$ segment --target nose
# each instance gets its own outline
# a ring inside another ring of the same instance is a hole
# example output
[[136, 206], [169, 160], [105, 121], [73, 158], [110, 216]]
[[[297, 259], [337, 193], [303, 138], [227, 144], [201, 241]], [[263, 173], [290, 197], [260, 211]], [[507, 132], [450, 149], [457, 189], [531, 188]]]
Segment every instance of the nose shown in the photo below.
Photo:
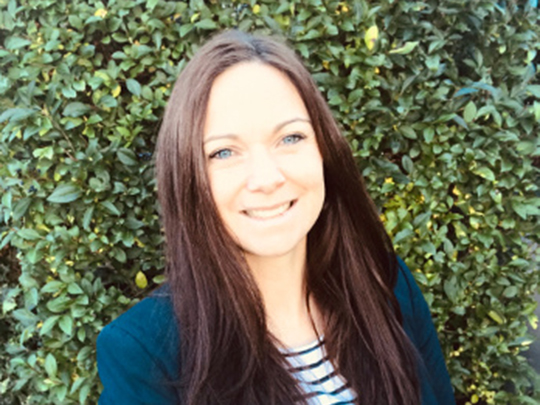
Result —
[[246, 188], [250, 191], [257, 192], [269, 193], [280, 187], [285, 182], [285, 178], [278, 164], [271, 154], [266, 150], [261, 149], [252, 153], [249, 164]]

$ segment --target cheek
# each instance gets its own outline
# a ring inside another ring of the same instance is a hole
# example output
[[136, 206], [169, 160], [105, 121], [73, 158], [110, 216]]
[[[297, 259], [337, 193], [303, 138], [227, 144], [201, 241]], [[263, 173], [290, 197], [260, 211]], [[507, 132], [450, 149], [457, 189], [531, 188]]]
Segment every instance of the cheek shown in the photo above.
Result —
[[294, 179], [296, 183], [306, 188], [311, 189], [324, 188], [324, 175], [322, 159], [317, 150], [297, 156], [292, 159], [288, 159], [286, 165], [286, 171], [289, 178]]
[[213, 199], [219, 213], [223, 217], [227, 208], [231, 208], [234, 204], [234, 200], [238, 186], [234, 181], [238, 182], [238, 176], [232, 176], [222, 171], [217, 171], [217, 172], [209, 174], [210, 187]]

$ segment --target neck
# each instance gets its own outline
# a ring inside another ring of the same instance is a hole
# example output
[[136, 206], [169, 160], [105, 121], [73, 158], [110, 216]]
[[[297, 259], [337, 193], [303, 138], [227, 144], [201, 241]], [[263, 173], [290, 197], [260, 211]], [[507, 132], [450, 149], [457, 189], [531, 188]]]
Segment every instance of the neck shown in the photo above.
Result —
[[[268, 331], [286, 347], [300, 346], [316, 339], [317, 335], [313, 327], [306, 300], [306, 287], [305, 283], [306, 263], [306, 252], [305, 247], [301, 250], [284, 256], [272, 257], [265, 257], [246, 255], [246, 259], [261, 293], [266, 313]], [[317, 325], [317, 313], [314, 303], [310, 302], [309, 307]]]

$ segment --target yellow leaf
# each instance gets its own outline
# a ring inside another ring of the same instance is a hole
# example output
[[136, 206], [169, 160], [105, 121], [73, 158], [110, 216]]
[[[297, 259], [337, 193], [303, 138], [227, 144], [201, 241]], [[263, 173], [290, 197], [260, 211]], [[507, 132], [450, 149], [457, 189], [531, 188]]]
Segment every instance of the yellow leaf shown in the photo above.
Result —
[[41, 230], [45, 230], [43, 231], [49, 232], [51, 231], [50, 228], [49, 228], [44, 224], [38, 224], [36, 227], [36, 229]]
[[105, 81], [107, 81], [111, 80], [110, 76], [106, 73], [102, 71], [96, 71], [95, 73], [94, 71], [94, 76], [99, 77]]
[[121, 89], [120, 85], [117, 85], [112, 91], [112, 95], [114, 98], [118, 97], [119, 93], [120, 95]]
[[366, 45], [369, 50], [372, 50], [374, 47], [379, 35], [379, 31], [377, 26], [373, 25], [366, 31], [364, 39]]
[[478, 395], [474, 394], [473, 396], [472, 394], [471, 401], [474, 404], [478, 403], [479, 399]]
[[98, 16], [102, 18], [104, 18], [107, 14], [107, 10], [102, 8], [95, 11], [94, 16]]
[[257, 4], [253, 6], [252, 10], [254, 14], [259, 14], [261, 6], [260, 8], [260, 5]]
[[493, 310], [492, 310], [488, 312], [488, 316], [492, 319], [499, 324], [503, 324], [504, 323], [504, 319], [496, 312]]
[[141, 289], [143, 289], [147, 287], [148, 283], [147, 279], [145, 275], [142, 271], [139, 271], [136, 276], [135, 279], [136, 285]]

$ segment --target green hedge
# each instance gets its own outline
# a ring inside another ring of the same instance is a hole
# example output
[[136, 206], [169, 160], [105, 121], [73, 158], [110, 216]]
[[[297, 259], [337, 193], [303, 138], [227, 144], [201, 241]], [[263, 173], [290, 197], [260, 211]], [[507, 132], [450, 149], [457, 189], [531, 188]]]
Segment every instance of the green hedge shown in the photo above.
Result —
[[219, 29], [230, 28], [285, 35], [306, 61], [342, 126], [398, 252], [412, 269], [431, 306], [459, 403], [537, 403], [532, 373], [521, 354], [531, 342], [526, 325], [536, 325], [532, 295], [538, 284], [538, 262], [530, 248], [539, 241], [540, 89], [535, 71], [540, 61], [540, 30], [537, 11], [527, 1], [499, 2], [491, 0], [367, 1], [306, 0], [242, 2], [131, 0], [92, 1], [40, 0], [1, 0], [0, 5], [0, 262], [0, 404], [96, 403], [100, 390], [95, 363], [95, 339], [102, 327], [163, 281], [162, 235], [159, 224], [151, 159], [162, 113], [176, 75], [206, 38]]

